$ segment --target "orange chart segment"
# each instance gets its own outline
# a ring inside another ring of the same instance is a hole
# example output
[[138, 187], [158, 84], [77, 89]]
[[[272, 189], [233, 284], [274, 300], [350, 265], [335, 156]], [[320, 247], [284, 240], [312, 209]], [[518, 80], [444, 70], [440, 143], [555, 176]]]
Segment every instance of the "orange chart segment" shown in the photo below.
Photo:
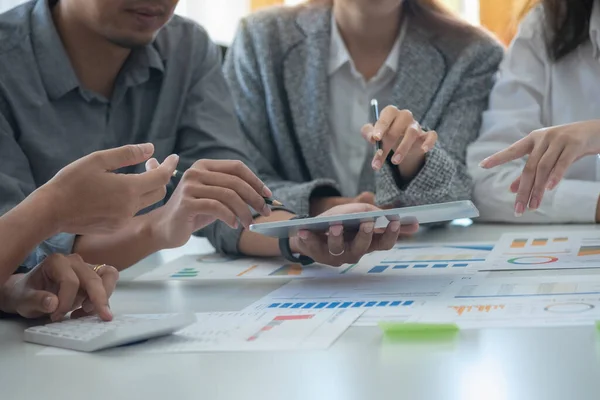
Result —
[[514, 239], [510, 247], [513, 248], [523, 248], [526, 246], [528, 239]]
[[578, 256], [585, 256], [600, 255], [600, 246], [583, 246], [579, 248]]
[[450, 306], [451, 309], [455, 310], [459, 317], [465, 314], [471, 314], [488, 313], [499, 310], [504, 310], [505, 305], [474, 305], [472, 306]]

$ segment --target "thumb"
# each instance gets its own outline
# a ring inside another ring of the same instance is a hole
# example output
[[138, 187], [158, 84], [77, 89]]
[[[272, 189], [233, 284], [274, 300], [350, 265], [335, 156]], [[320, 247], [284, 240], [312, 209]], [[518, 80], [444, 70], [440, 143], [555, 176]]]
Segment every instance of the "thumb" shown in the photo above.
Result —
[[136, 165], [144, 162], [150, 158], [154, 152], [154, 146], [150, 143], [144, 143], [146, 144], [128, 145], [117, 148], [96, 152], [97, 156], [100, 160], [102, 168], [108, 171], [113, 171], [124, 167]]
[[158, 161], [154, 158], [152, 158], [148, 160], [145, 165], [146, 171], [150, 171], [155, 169], [159, 167], [160, 165]]
[[364, 192], [355, 198], [356, 203], [364, 203], [374, 205], [375, 203], [375, 197], [374, 193], [368, 192]]
[[18, 313], [25, 318], [36, 318], [45, 315], [51, 314], [57, 309], [59, 301], [56, 295], [47, 291], [37, 290], [29, 290], [19, 301], [16, 308]]

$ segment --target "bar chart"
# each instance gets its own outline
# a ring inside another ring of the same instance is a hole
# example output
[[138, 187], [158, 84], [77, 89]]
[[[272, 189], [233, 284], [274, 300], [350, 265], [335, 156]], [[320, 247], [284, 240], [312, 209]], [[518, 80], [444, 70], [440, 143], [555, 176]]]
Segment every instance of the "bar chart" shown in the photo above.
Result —
[[413, 300], [360, 300], [356, 301], [324, 301], [320, 302], [316, 301], [296, 302], [275, 302], [268, 304], [266, 308], [271, 309], [306, 309], [308, 310], [313, 309], [317, 310], [322, 309], [342, 309], [361, 308], [365, 309], [376, 308], [385, 308], [408, 307], [414, 304]]

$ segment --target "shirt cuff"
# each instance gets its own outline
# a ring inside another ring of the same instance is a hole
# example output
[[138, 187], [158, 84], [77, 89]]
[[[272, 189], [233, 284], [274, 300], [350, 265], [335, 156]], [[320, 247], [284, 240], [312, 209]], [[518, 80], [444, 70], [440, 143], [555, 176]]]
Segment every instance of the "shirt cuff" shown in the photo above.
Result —
[[76, 235], [63, 233], [56, 235], [41, 243], [27, 258], [21, 266], [28, 269], [32, 269], [44, 260], [48, 256], [55, 253], [67, 255], [72, 253], [73, 248]]
[[552, 206], [553, 214], [563, 216], [562, 220], [567, 220], [576, 223], [596, 223], [596, 214], [598, 203], [600, 196], [600, 182], [581, 181], [573, 180], [565, 180], [557, 187]]

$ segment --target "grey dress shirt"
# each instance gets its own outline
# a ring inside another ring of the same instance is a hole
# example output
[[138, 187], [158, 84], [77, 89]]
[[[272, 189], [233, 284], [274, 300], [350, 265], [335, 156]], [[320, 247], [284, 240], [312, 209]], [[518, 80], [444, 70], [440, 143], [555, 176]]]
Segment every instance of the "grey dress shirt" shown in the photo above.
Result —
[[[11, 209], [37, 188], [49, 180], [65, 165], [94, 151], [135, 143], [152, 142], [155, 146], [155, 155], [160, 161], [173, 152], [180, 155], [180, 169], [189, 168], [197, 159], [238, 159], [246, 162], [244, 139], [241, 135], [229, 92], [221, 71], [221, 55], [217, 46], [210, 41], [205, 31], [195, 23], [176, 16], [161, 30], [153, 44], [134, 50], [118, 76], [112, 97], [108, 99], [81, 87], [53, 23], [49, 2], [39, 0], [26, 3], [0, 16], [0, 215]], [[227, 252], [236, 252], [240, 230], [232, 231], [220, 222], [202, 231], [218, 249]], [[24, 263], [31, 268], [50, 252], [70, 253], [75, 238], [71, 235], [61, 234], [46, 241]], [[136, 166], [122, 172], [139, 172], [144, 166]]]

